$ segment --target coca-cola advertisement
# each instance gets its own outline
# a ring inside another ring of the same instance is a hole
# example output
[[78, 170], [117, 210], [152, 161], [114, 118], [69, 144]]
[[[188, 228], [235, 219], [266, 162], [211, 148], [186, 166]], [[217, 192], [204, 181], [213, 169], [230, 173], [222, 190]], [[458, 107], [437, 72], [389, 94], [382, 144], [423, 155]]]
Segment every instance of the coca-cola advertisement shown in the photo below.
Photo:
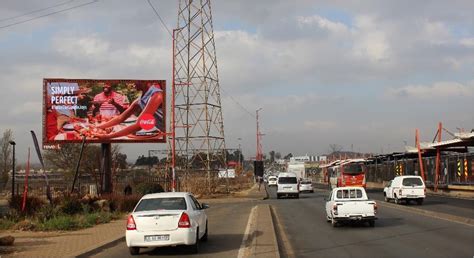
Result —
[[166, 142], [165, 117], [166, 80], [104, 80], [47, 78], [43, 80], [43, 94], [44, 98], [43, 113], [43, 146], [50, 146], [56, 144], [75, 142], [81, 142], [85, 136], [87, 142], [107, 143], [142, 142]]

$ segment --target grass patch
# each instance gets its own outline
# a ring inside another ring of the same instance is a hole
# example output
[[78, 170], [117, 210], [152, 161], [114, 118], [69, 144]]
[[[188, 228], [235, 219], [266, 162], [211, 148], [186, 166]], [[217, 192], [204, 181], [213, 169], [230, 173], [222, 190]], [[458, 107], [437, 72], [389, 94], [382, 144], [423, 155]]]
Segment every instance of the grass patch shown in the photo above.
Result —
[[8, 230], [12, 228], [16, 223], [14, 221], [6, 219], [0, 219], [0, 230]]
[[38, 228], [43, 231], [48, 231], [63, 230], [65, 231], [70, 230], [74, 230], [79, 228], [79, 221], [73, 217], [65, 215], [61, 215], [47, 220], [40, 224]]

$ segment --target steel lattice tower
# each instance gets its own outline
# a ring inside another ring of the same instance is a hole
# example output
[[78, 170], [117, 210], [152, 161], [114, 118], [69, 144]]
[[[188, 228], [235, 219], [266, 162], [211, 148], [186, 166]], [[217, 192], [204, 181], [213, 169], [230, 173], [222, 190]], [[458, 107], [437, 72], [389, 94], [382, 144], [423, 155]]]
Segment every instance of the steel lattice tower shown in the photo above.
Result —
[[170, 149], [174, 154], [175, 169], [179, 172], [197, 171], [207, 174], [209, 184], [212, 177], [216, 175], [219, 169], [226, 169], [226, 155], [223, 120], [217, 64], [210, 0], [180, 0], [178, 14], [178, 29], [173, 30], [173, 60], [172, 113], [170, 145]]

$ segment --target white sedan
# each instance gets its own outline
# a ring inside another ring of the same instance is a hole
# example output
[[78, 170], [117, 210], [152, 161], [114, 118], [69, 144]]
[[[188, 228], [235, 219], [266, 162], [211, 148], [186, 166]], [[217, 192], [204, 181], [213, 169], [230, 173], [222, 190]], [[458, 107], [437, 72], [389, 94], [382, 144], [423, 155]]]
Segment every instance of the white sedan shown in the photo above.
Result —
[[304, 179], [300, 182], [299, 191], [302, 192], [307, 192], [314, 193], [314, 188], [313, 190], [312, 181], [310, 180]]
[[269, 176], [268, 179], [268, 186], [277, 186], [277, 184], [278, 178], [275, 176]]
[[191, 252], [198, 253], [199, 240], [207, 241], [208, 233], [208, 219], [204, 210], [210, 207], [206, 204], [201, 204], [196, 200], [192, 194], [183, 192], [169, 192], [163, 193], [148, 194], [142, 197], [135, 208], [133, 212], [129, 215], [126, 228], [126, 243], [129, 249], [131, 255], [138, 255], [140, 248], [185, 245], [189, 246]]

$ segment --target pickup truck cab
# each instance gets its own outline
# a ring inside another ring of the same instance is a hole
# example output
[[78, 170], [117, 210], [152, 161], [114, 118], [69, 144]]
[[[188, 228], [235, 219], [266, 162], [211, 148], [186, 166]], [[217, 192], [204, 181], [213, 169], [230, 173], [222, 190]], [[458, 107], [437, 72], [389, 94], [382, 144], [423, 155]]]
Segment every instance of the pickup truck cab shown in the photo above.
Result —
[[426, 196], [426, 188], [422, 178], [419, 176], [398, 176], [391, 180], [388, 184], [384, 189], [384, 196], [386, 201], [394, 200], [395, 203], [400, 204], [403, 200], [408, 204], [410, 200], [415, 200], [418, 205], [422, 205], [423, 201]]
[[368, 199], [365, 189], [362, 187], [339, 187], [333, 189], [327, 199], [326, 206], [326, 213], [327, 221], [332, 223], [333, 227], [342, 222], [360, 221], [367, 222], [372, 227], [374, 227], [376, 218], [377, 206], [376, 202]]

